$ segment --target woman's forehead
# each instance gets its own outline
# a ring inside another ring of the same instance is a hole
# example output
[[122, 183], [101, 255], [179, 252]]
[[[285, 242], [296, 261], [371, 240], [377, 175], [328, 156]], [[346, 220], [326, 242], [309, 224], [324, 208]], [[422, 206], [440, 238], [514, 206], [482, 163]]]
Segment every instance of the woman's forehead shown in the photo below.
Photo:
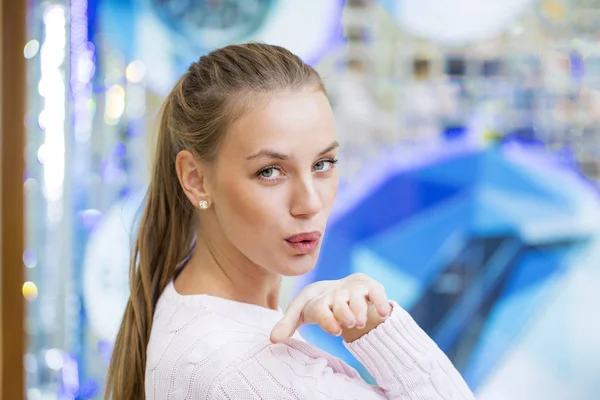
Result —
[[221, 150], [228, 152], [234, 152], [241, 156], [249, 157], [265, 149], [294, 156], [294, 153], [313, 150], [318, 152], [335, 142], [335, 123], [332, 111], [326, 96], [322, 92], [312, 91], [274, 93], [263, 107], [252, 108], [233, 123], [229, 128]]

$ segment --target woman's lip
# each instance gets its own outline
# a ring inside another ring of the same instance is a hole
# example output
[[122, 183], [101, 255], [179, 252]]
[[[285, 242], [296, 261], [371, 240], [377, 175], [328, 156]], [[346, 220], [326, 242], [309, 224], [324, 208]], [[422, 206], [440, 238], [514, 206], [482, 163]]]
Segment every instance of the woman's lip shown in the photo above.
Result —
[[298, 254], [305, 255], [312, 253], [316, 250], [319, 244], [320, 240], [319, 239], [315, 240], [309, 240], [293, 242], [286, 240], [287, 244], [291, 246]]
[[321, 232], [317, 231], [314, 231], [310, 232], [306, 232], [290, 236], [284, 240], [290, 243], [298, 243], [310, 241], [318, 241], [321, 237], [322, 236]]

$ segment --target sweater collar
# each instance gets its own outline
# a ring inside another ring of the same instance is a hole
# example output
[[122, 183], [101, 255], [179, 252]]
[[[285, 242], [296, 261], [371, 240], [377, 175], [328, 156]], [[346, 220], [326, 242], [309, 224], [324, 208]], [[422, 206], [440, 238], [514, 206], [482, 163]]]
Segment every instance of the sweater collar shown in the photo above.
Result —
[[247, 325], [258, 326], [272, 328], [284, 315], [281, 309], [275, 310], [253, 304], [245, 303], [204, 294], [186, 295], [182, 295], [177, 292], [171, 279], [161, 296], [161, 300], [171, 304], [177, 304], [193, 308], [197, 308], [216, 313], [229, 317]]

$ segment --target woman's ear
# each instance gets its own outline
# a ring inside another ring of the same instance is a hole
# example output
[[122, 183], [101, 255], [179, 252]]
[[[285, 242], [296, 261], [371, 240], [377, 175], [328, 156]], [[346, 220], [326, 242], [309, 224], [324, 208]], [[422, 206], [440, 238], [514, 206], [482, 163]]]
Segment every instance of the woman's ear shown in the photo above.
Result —
[[178, 152], [176, 159], [176, 169], [179, 182], [185, 194], [194, 207], [209, 208], [206, 206], [210, 204], [210, 193], [208, 193], [206, 182], [206, 166], [199, 160], [195, 158], [191, 152], [186, 150]]

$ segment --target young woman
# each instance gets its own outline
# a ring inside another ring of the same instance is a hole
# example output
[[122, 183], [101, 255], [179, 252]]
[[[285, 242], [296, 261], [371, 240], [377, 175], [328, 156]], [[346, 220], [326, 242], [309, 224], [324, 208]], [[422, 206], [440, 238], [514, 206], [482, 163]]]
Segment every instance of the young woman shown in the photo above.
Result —
[[[338, 186], [336, 167], [337, 146], [334, 119], [319, 75], [290, 52], [277, 46], [249, 44], [231, 46], [209, 53], [191, 66], [169, 95], [164, 106], [154, 169], [131, 265], [131, 295], [116, 342], [108, 375], [107, 398], [118, 400], [161, 399], [474, 399], [472, 393], [446, 356], [397, 303], [388, 300], [382, 286], [365, 275], [353, 275], [338, 281], [317, 282], [305, 287], [282, 314], [278, 305], [281, 277], [305, 274], [314, 267]], [[377, 380], [377, 386], [368, 385], [357, 372], [338, 359], [303, 341], [295, 332], [301, 324], [317, 324], [332, 335], [341, 335], [347, 347]]]

